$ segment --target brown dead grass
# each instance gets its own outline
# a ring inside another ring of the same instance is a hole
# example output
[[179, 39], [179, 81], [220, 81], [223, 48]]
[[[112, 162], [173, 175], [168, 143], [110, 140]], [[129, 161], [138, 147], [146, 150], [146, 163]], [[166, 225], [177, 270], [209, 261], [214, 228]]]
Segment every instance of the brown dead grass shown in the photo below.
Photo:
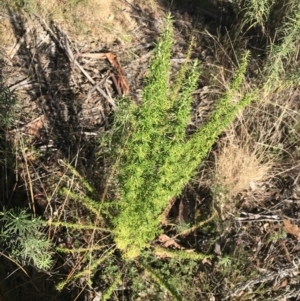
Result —
[[132, 32], [136, 27], [137, 25], [133, 18], [130, 17], [130, 7], [122, 1], [116, 0], [91, 0], [82, 2], [75, 6], [71, 6], [69, 12], [61, 15], [57, 13], [53, 15], [53, 20], [61, 24], [65, 24], [65, 30], [76, 36], [77, 40], [79, 37], [79, 42], [86, 40], [90, 42], [97, 40], [106, 45], [113, 43], [117, 38], [123, 41], [130, 41], [132, 38]]
[[7, 47], [11, 46], [15, 44], [17, 40], [16, 39], [8, 16], [0, 20], [0, 40], [1, 50], [5, 51]]
[[253, 141], [248, 133], [243, 131], [237, 134], [233, 125], [228, 131], [226, 137], [220, 141], [218, 151], [215, 156], [215, 184], [220, 187], [225, 191], [228, 198], [234, 197], [243, 191], [247, 190], [251, 187], [259, 185], [268, 179], [272, 177], [272, 168], [274, 164], [263, 146]]
[[[291, 90], [288, 86], [279, 91], [273, 91], [266, 96], [262, 93], [261, 98], [247, 108], [239, 115], [237, 119], [226, 132], [225, 138], [221, 139], [218, 144], [218, 149], [215, 155], [215, 165], [213, 177], [214, 184], [222, 190], [226, 195], [227, 200], [247, 190], [252, 190], [262, 185], [272, 178], [276, 177], [276, 175], [285, 173], [297, 165], [297, 157], [294, 153], [293, 147], [299, 140], [299, 135], [297, 129], [299, 117], [299, 104], [300, 93], [298, 89]], [[217, 78], [220, 85], [226, 88], [226, 82], [222, 72], [219, 73], [222, 75]], [[286, 161], [295, 162], [286, 164]], [[246, 91], [249, 87], [244, 87]]]
[[[131, 43], [135, 40], [141, 39], [136, 34], [140, 24], [136, 21], [142, 18], [139, 14], [133, 7], [137, 7], [147, 14], [151, 12], [161, 12], [159, 5], [154, 1], [133, 1], [129, 0], [128, 2], [120, 0], [84, 0], [80, 1], [70, 0], [28, 0], [25, 5], [25, 9], [31, 13], [35, 13], [44, 18], [47, 22], [54, 21], [71, 39], [76, 41], [79, 46], [90, 50], [91, 46], [95, 48], [111, 46], [116, 40], [122, 43]], [[0, 22], [0, 28], [2, 35], [0, 38], [1, 43], [8, 42], [12, 35], [9, 32], [9, 20], [2, 20]], [[16, 9], [15, 1], [9, 0], [5, 0], [6, 7]], [[1, 11], [5, 11], [5, 5], [0, 4]], [[129, 3], [133, 3], [132, 7]]]

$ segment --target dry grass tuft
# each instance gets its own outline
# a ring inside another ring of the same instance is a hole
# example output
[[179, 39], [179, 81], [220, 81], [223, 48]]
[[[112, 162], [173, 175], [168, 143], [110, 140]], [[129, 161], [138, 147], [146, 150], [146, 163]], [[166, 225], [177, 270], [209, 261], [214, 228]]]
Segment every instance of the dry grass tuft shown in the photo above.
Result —
[[294, 167], [286, 163], [287, 158], [295, 164], [296, 157], [294, 149], [298, 142], [299, 136], [295, 128], [299, 115], [297, 102], [300, 96], [300, 92], [296, 90], [291, 91], [287, 88], [279, 92], [275, 92], [267, 98], [248, 107], [244, 111], [231, 126], [227, 131], [225, 137], [220, 140], [215, 156], [214, 184], [225, 192], [227, 198], [229, 199], [250, 188], [261, 186], [267, 180]]
[[273, 162], [266, 153], [265, 148], [260, 144], [254, 142], [246, 132], [241, 132], [238, 134], [233, 126], [228, 131], [226, 137], [220, 141], [219, 150], [214, 157], [216, 158], [215, 165], [215, 185], [225, 191], [228, 198], [236, 196], [243, 191], [262, 183], [272, 176], [272, 172]]

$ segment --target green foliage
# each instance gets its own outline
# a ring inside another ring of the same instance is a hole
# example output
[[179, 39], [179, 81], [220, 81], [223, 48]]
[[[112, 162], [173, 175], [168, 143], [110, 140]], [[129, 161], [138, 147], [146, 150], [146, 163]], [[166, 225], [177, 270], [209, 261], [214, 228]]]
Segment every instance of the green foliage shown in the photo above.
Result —
[[63, 188], [61, 191], [62, 194], [66, 196], [70, 196], [73, 199], [79, 202], [88, 209], [88, 210], [96, 215], [98, 215], [100, 212], [101, 205], [95, 202], [95, 201], [84, 195], [72, 192], [66, 188]]
[[163, 274], [159, 273], [158, 273], [148, 265], [145, 263], [139, 263], [151, 277], [152, 279], [158, 283], [160, 287], [165, 289], [165, 290], [169, 292], [169, 293], [174, 299], [179, 301], [183, 300], [175, 287], [176, 286], [172, 286], [169, 281], [166, 281], [166, 278], [161, 275]]
[[175, 258], [178, 260], [191, 260], [195, 261], [210, 258], [213, 256], [194, 252], [189, 252], [177, 250], [177, 251], [172, 250], [168, 250], [168, 249], [156, 246], [154, 249], [155, 254], [159, 256], [166, 257]]
[[[132, 270], [130, 275], [133, 280], [132, 287], [134, 300], [138, 299], [136, 295], [143, 296], [142, 300], [167, 300], [166, 293], [172, 297], [172, 300], [197, 300], [197, 290], [191, 289], [190, 285], [195, 281], [198, 269], [199, 269], [199, 258], [194, 260], [190, 258], [187, 260], [175, 258], [164, 258], [163, 260], [154, 256], [146, 252], [142, 252], [141, 258], [138, 259], [137, 266], [143, 268], [143, 275], [141, 270], [139, 274], [138, 274], [137, 270]], [[151, 279], [156, 285], [151, 287], [147, 284]]]
[[38, 218], [32, 219], [30, 215], [24, 209], [16, 213], [11, 210], [0, 213], [1, 232], [0, 237], [7, 250], [10, 257], [22, 264], [23, 262], [31, 264], [40, 269], [49, 269], [52, 265], [52, 259], [51, 244], [50, 242], [42, 231], [44, 224], [45, 223]]
[[94, 275], [99, 265], [105, 261], [108, 260], [115, 250], [115, 249], [105, 252], [100, 257], [96, 259], [94, 258], [92, 253], [93, 249], [89, 249], [85, 254], [86, 258], [89, 262], [88, 266], [83, 269], [83, 270], [72, 275], [66, 279], [67, 280], [62, 281], [56, 285], [56, 290], [61, 291], [67, 284], [72, 282], [83, 277], [88, 279], [88, 281], [89, 285], [93, 285], [92, 284], [91, 276]]
[[[9, 148], [6, 137], [6, 132], [8, 128], [12, 126], [15, 120], [15, 109], [17, 101], [17, 96], [13, 93], [6, 87], [0, 82], [0, 164], [5, 166], [6, 170], [10, 168], [13, 160], [14, 160], [11, 150]], [[4, 191], [6, 188], [2, 187], [0, 188]], [[4, 176], [4, 173], [1, 175]]]
[[[88, 192], [93, 192], [93, 188], [91, 186], [84, 177], [82, 177], [76, 169], [70, 164], [66, 162], [61, 161], [62, 165], [63, 164], [71, 171], [74, 176], [78, 177], [80, 182], [83, 186]], [[95, 206], [94, 204], [93, 206]]]
[[49, 224], [50, 225], [58, 227], [63, 227], [80, 230], [95, 230], [99, 231], [110, 232], [110, 230], [105, 228], [98, 227], [93, 224], [84, 224], [84, 225], [79, 223], [63, 222], [62, 221], [56, 222], [51, 221]]
[[243, 26], [247, 24], [249, 26], [248, 30], [249, 29], [254, 26], [259, 25], [261, 26], [264, 31], [265, 29], [265, 24], [268, 20], [270, 13], [271, 9], [275, 2], [275, 0], [249, 0], [243, 1], [239, 0], [235, 0], [236, 4], [240, 7], [241, 13], [243, 14], [242, 25]]
[[[168, 163], [168, 158], [177, 160], [171, 149], [178, 149], [185, 141], [185, 132], [190, 113], [190, 105], [192, 100], [191, 93], [195, 88], [199, 75], [199, 70], [197, 62], [190, 66], [189, 72], [183, 72], [186, 76], [181, 84], [181, 90], [177, 87], [172, 91], [169, 86], [170, 59], [172, 43], [172, 22], [168, 18], [168, 24], [161, 40], [156, 47], [155, 58], [151, 64], [149, 73], [143, 93], [143, 103], [129, 114], [131, 118], [125, 127], [126, 131], [124, 143], [120, 149], [119, 178], [121, 193], [121, 200], [118, 205], [119, 213], [114, 220], [115, 227], [114, 232], [116, 241], [120, 249], [125, 251], [130, 244], [132, 249], [127, 252], [128, 257], [133, 258], [138, 256], [140, 250], [145, 247], [147, 242], [153, 239], [159, 231], [158, 226], [159, 221], [158, 217], [171, 197], [179, 193], [182, 187], [174, 189], [172, 178], [174, 178], [172, 166]], [[135, 235], [138, 228], [140, 235]], [[181, 72], [180, 78], [184, 77]], [[164, 170], [166, 166], [168, 170]]]
[[122, 275], [121, 273], [118, 273], [114, 280], [110, 286], [103, 294], [101, 300], [105, 301], [109, 299], [111, 297], [111, 293], [112, 294], [119, 283]]
[[0, 128], [8, 127], [12, 125], [15, 119], [14, 120], [15, 117], [13, 112], [13, 108], [17, 102], [17, 98], [15, 94], [11, 92], [8, 88], [1, 84], [0, 85]]
[[278, 28], [277, 33], [279, 37], [278, 43], [273, 43], [270, 45], [269, 54], [265, 68], [264, 72], [266, 80], [264, 90], [268, 91], [273, 88], [277, 88], [281, 87], [283, 83], [287, 84], [296, 83], [298, 84], [298, 76], [291, 81], [287, 78], [288, 80], [283, 80], [287, 77], [286, 72], [287, 68], [291, 63], [292, 59], [297, 51], [297, 42], [299, 41], [300, 23], [300, 2], [295, 2], [292, 6], [290, 15], [284, 23]]
[[230, 283], [233, 288], [237, 283], [247, 279], [247, 273], [256, 273], [256, 271], [251, 270], [251, 267], [249, 267], [249, 262], [247, 256], [247, 252], [243, 250], [237, 250], [235, 255], [225, 255], [221, 257], [217, 265], [217, 267], [221, 273]]
[[232, 121], [239, 110], [245, 107], [253, 99], [251, 94], [244, 95], [237, 104], [233, 101], [242, 83], [247, 65], [249, 53], [245, 53], [231, 85], [230, 89], [219, 102], [208, 123], [201, 128], [191, 137], [186, 137], [186, 128], [190, 120], [190, 109], [192, 100], [191, 93], [195, 90], [200, 73], [198, 63], [184, 64], [175, 81], [174, 87], [169, 87], [170, 58], [172, 43], [172, 25], [169, 17], [167, 27], [160, 41], [157, 46], [143, 93], [143, 103], [131, 111], [128, 123], [123, 126], [123, 143], [119, 149], [119, 173], [118, 177], [121, 191], [121, 199], [118, 203], [117, 208], [119, 213], [114, 219], [114, 232], [116, 244], [124, 253], [127, 258], [135, 258], [159, 232], [160, 215], [170, 199], [179, 194], [195, 172], [198, 166], [220, 134]]
[[229, 256], [225, 256], [221, 257], [219, 261], [219, 265], [225, 268], [227, 268], [231, 266], [232, 262], [232, 258]]

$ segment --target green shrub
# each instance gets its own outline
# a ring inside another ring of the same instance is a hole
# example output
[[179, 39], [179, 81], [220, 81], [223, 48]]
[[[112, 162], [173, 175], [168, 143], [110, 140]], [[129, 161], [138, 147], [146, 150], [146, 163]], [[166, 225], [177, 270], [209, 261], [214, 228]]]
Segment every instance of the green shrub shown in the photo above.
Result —
[[51, 244], [50, 242], [41, 230], [45, 224], [40, 218], [32, 218], [24, 209], [17, 212], [10, 210], [8, 211], [0, 212], [0, 219], [1, 231], [0, 236], [3, 246], [5, 246], [5, 250], [12, 259], [18, 261], [21, 265], [26, 264], [31, 264], [39, 269], [49, 269], [52, 265], [52, 258], [51, 260], [52, 253], [50, 250]]
[[13, 108], [16, 102], [17, 102], [17, 98], [15, 94], [2, 84], [0, 82], [0, 128], [2, 128], [7, 127], [12, 125], [15, 119], [14, 120]]
[[[179, 194], [194, 174], [198, 166], [220, 134], [233, 120], [239, 110], [245, 107], [252, 99], [252, 94], [242, 95], [236, 100], [247, 67], [248, 53], [244, 54], [230, 88], [220, 100], [208, 123], [202, 127], [190, 137], [186, 135], [186, 128], [190, 121], [190, 114], [192, 99], [191, 93], [196, 89], [200, 73], [200, 69], [197, 61], [191, 64], [185, 63], [179, 72], [172, 87], [169, 84], [169, 76], [171, 68], [170, 60], [172, 45], [172, 23], [169, 17], [166, 28], [157, 46], [143, 92], [143, 100], [140, 106], [127, 106], [126, 119], [118, 116], [125, 114], [123, 110], [116, 111], [116, 120], [121, 122], [116, 129], [115, 136], [122, 138], [113, 140], [119, 144], [111, 147], [119, 149], [115, 155], [118, 162], [118, 180], [121, 197], [116, 206], [118, 214], [113, 218], [114, 227], [113, 231], [117, 246], [127, 258], [136, 258], [142, 249], [160, 233], [159, 225], [161, 221], [161, 214], [171, 198]], [[190, 58], [191, 46], [186, 57]], [[122, 135], [118, 131], [122, 130]]]

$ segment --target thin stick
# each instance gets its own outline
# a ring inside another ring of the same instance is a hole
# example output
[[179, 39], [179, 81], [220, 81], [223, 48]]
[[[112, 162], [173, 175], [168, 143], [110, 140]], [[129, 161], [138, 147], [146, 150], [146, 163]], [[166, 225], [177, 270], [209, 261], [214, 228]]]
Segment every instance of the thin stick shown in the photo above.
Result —
[[117, 80], [114, 74], [111, 74], [111, 77], [113, 81], [118, 94], [118, 95], [122, 95], [122, 93], [117, 81]]
[[10, 60], [12, 60], [12, 59], [15, 55], [21, 46], [21, 45], [24, 41], [29, 32], [31, 31], [32, 27], [33, 26], [31, 26], [27, 28], [24, 34], [16, 44], [11, 51], [9, 55]]
[[105, 89], [111, 104], [114, 104], [115, 107], [115, 105], [114, 101], [111, 96], [108, 88], [106, 82], [104, 84]]
[[[59, 40], [58, 39], [54, 33], [44, 20], [44, 19], [39, 16], [35, 14], [34, 14], [44, 25], [49, 32], [52, 37], [55, 41], [60, 47], [61, 49], [65, 50], [65, 52], [67, 56], [71, 63], [73, 63], [86, 77], [93, 85], [96, 85], [96, 83], [92, 78], [84, 69], [80, 64], [75, 58], [71, 49], [67, 38], [65, 34], [63, 32], [64, 37], [64, 41], [66, 45], [62, 45], [64, 44]], [[106, 95], [103, 90], [96, 86], [96, 90], [102, 95], [115, 107], [115, 106], [116, 105], [111, 103]]]
[[36, 213], [34, 201], [34, 196], [32, 184], [27, 161], [26, 155], [23, 149], [22, 148], [22, 153], [25, 164], [26, 172], [28, 180], [29, 189], [31, 202], [31, 209], [33, 213], [33, 216], [36, 217]]
[[22, 266], [17, 262], [3, 253], [1, 252], [0, 251], [0, 255], [4, 256], [4, 257], [12, 262], [18, 266], [24, 273], [28, 278], [30, 278], [28, 274]]

